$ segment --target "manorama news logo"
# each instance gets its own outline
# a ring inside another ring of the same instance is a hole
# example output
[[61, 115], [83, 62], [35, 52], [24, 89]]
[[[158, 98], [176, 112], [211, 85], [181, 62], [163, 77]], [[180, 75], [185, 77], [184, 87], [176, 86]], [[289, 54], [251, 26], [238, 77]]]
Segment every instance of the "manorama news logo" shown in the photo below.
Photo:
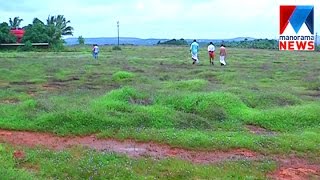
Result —
[[284, 6], [280, 6], [280, 25], [279, 46], [279, 50], [298, 50], [313, 51], [315, 48], [314, 24], [314, 6], [300, 6], [286, 5]]

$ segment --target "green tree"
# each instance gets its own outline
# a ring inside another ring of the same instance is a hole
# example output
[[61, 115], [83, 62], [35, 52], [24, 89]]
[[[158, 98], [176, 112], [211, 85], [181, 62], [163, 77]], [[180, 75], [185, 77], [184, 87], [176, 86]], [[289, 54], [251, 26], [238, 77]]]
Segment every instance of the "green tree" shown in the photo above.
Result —
[[37, 18], [36, 17], [33, 21], [33, 23], [28, 25], [29, 26], [24, 27], [25, 31], [24, 37], [23, 37], [22, 41], [24, 42], [28, 42], [28, 41], [32, 43], [45, 43], [49, 42], [50, 38], [48, 34], [48, 30], [46, 25], [40, 20]]
[[64, 35], [73, 35], [73, 27], [67, 25], [72, 22], [71, 21], [66, 19], [63, 15], [59, 15], [55, 16], [49, 16], [47, 20], [47, 25], [55, 27], [57, 31], [60, 31], [59, 34]]
[[81, 36], [78, 37], [78, 42], [80, 45], [84, 45], [85, 43], [85, 39]]
[[18, 17], [14, 17], [13, 21], [10, 17], [9, 20], [10, 28], [13, 29], [18, 29], [19, 28], [21, 23], [21, 22], [24, 20]]
[[49, 16], [47, 20], [47, 28], [48, 36], [50, 37], [49, 42], [50, 45], [56, 49], [62, 48], [63, 47], [63, 43], [62, 36], [67, 35], [73, 35], [73, 27], [67, 25], [71, 22], [69, 20], [65, 20], [67, 19], [62, 15], [58, 15], [56, 16]]
[[165, 45], [188, 45], [187, 41], [182, 38], [178, 40], [174, 39], [172, 39], [167, 41], [161, 42], [158, 44]]
[[12, 43], [16, 42], [16, 37], [10, 33], [10, 25], [9, 27], [8, 23], [4, 22], [0, 24], [0, 43]]

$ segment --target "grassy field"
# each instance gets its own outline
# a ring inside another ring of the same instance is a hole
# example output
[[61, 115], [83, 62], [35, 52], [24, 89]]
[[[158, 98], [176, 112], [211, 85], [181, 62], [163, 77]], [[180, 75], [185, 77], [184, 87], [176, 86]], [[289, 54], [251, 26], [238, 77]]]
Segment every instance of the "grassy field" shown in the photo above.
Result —
[[[188, 47], [123, 47], [121, 51], [112, 51], [111, 47], [101, 47], [99, 61], [94, 61], [90, 53], [90, 47], [75, 48], [69, 47], [67, 52], [0, 52], [0, 127], [4, 129], [48, 132], [60, 135], [84, 135], [97, 134], [102, 138], [129, 139], [146, 142], [150, 141], [181, 148], [199, 150], [225, 150], [239, 148], [248, 149], [268, 156], [292, 154], [320, 163], [320, 68], [319, 53], [311, 52], [287, 52], [247, 49], [229, 49], [228, 66], [221, 67], [216, 57], [214, 66], [210, 65], [204, 47], [200, 55], [200, 65], [192, 66]], [[208, 179], [213, 176], [219, 179], [265, 179], [267, 174], [276, 168], [275, 162], [267, 160], [259, 161], [242, 161], [226, 162], [210, 165], [197, 165], [175, 159], [155, 160], [148, 158], [132, 159], [122, 155], [103, 153], [79, 148], [58, 152], [41, 149], [25, 149], [29, 158], [23, 162], [17, 162], [11, 157], [14, 147], [8, 144], [0, 144], [0, 173], [7, 179], [44, 179], [48, 178], [69, 179], [89, 178], [150, 179], [158, 178], [169, 179]], [[247, 129], [248, 124], [263, 128], [270, 133], [262, 135], [252, 133]]]

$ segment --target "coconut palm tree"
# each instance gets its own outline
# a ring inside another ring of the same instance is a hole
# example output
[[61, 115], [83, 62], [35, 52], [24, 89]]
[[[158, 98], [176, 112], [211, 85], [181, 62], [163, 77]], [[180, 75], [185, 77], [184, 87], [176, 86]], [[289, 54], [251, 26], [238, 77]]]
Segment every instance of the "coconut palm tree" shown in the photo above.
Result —
[[44, 24], [40, 19], [36, 18], [34, 18], [32, 23], [34, 24], [39, 23], [44, 25]]
[[47, 24], [48, 26], [52, 26], [56, 28], [59, 32], [59, 34], [64, 35], [73, 35], [73, 27], [67, 25], [70, 23], [70, 20], [67, 21], [65, 17], [62, 15], [58, 15], [56, 16], [49, 16], [47, 20]]
[[10, 17], [9, 20], [10, 28], [13, 29], [17, 29], [21, 26], [20, 25], [23, 20], [24, 19], [20, 19], [19, 17], [14, 17], [13, 21]]

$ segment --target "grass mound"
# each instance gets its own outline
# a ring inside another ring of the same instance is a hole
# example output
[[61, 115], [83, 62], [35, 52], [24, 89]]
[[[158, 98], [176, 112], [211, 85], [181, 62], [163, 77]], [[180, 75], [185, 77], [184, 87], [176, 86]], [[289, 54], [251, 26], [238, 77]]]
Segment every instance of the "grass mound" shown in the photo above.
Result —
[[135, 75], [133, 73], [125, 71], [119, 71], [117, 72], [112, 75], [112, 79], [117, 82], [125, 81], [128, 80], [132, 80], [133, 77], [134, 79]]
[[302, 100], [298, 98], [298, 97], [288, 93], [282, 92], [252, 92], [253, 91], [240, 95], [243, 97], [241, 98], [249, 107], [253, 108], [262, 109], [267, 109], [277, 107], [287, 106], [300, 105], [302, 102]]

